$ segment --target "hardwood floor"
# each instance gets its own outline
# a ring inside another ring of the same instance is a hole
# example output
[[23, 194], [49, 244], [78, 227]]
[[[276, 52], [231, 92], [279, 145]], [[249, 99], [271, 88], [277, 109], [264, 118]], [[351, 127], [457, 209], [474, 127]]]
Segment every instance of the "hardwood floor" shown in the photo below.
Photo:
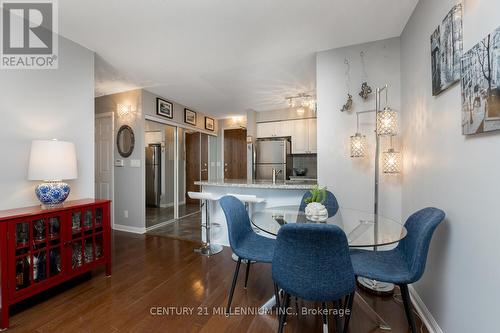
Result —
[[[150, 227], [156, 225], [160, 223], [169, 221], [174, 219], [174, 207], [157, 207], [159, 208], [151, 207], [146, 207], [146, 227]], [[199, 204], [183, 204], [179, 206], [179, 214], [180, 218], [187, 215], [192, 214], [200, 210]]]
[[181, 240], [187, 240], [201, 242], [201, 213], [197, 213], [182, 218], [174, 221], [168, 224], [157, 228], [147, 232], [147, 235], [153, 235], [173, 238]]
[[[222, 314], [212, 313], [212, 308], [220, 312], [225, 306], [235, 264], [231, 258], [231, 251], [226, 247], [222, 253], [210, 258], [202, 257], [192, 251], [199, 243], [147, 235], [138, 235], [121, 232], [113, 232], [113, 275], [106, 279], [103, 268], [95, 271], [90, 276], [78, 279], [11, 308], [11, 332], [203, 332], [277, 332], [277, 318], [273, 315], [233, 315], [227, 318]], [[243, 289], [244, 269], [240, 275], [233, 302], [233, 310], [237, 307], [258, 307], [273, 294], [270, 265], [256, 263], [251, 269], [248, 288]], [[370, 303], [385, 317], [396, 333], [408, 332], [403, 306], [390, 298], [379, 298], [365, 295]], [[321, 317], [298, 315], [289, 317], [285, 332], [322, 332]], [[350, 332], [385, 332], [376, 329], [374, 324], [355, 301]], [[175, 314], [152, 315], [150, 311], [167, 310], [171, 307], [193, 309], [193, 314], [179, 315]], [[330, 322], [330, 332], [334, 332], [334, 324]], [[197, 314], [198, 308], [202, 308], [202, 314]], [[205, 306], [208, 312], [205, 316]], [[312, 304], [299, 302], [306, 305]]]

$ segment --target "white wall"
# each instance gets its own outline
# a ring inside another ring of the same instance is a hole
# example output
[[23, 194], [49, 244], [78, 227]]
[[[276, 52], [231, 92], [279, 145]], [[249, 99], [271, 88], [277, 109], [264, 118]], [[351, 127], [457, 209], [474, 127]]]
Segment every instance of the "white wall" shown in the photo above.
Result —
[[[402, 104], [404, 129], [405, 165], [403, 191], [403, 217], [407, 216], [414, 211], [426, 206], [435, 206], [445, 210], [447, 217], [444, 224], [439, 227], [432, 242], [426, 272], [420, 282], [415, 285], [416, 289], [444, 332], [497, 332], [500, 301], [498, 297], [500, 275], [499, 254], [500, 216], [499, 212], [500, 194], [500, 133], [466, 137], [461, 134], [461, 87], [457, 85], [436, 97], [431, 96], [431, 83], [430, 35], [454, 4], [456, 0], [421, 0], [402, 34]], [[500, 25], [500, 0], [466, 0], [464, 14], [464, 51], [468, 50], [475, 44]]]
[[86, 48], [59, 36], [59, 68], [55, 70], [0, 70], [0, 123], [2, 128], [0, 132], [0, 150], [3, 156], [0, 177], [0, 210], [38, 204], [34, 191], [37, 182], [27, 181], [27, 173], [31, 141], [35, 139], [49, 139], [54, 138], [74, 142], [76, 146], [78, 165], [78, 179], [68, 182], [71, 186], [71, 193], [69, 199], [94, 198], [94, 53]]
[[[375, 126], [374, 113], [360, 116], [361, 131], [366, 135], [369, 146], [369, 155], [365, 158], [353, 160], [350, 156], [350, 136], [356, 132], [356, 118], [355, 111], [375, 110], [375, 96], [374, 92], [365, 102], [358, 94], [365, 78], [360, 53], [364, 52], [368, 84], [374, 89], [389, 84], [389, 105], [395, 109], [400, 111], [400, 44], [399, 37], [381, 41], [321, 52], [317, 55], [318, 151], [318, 180], [320, 185], [327, 186], [336, 196], [341, 206], [369, 211], [373, 210], [374, 188], [374, 134]], [[401, 176], [380, 176], [380, 213], [384, 216], [397, 219], [401, 218]], [[344, 61], [347, 57], [350, 63], [350, 85], [355, 107], [352, 112], [340, 112], [342, 105], [346, 102], [347, 94], [345, 79], [346, 66]], [[383, 139], [383, 148], [387, 150], [388, 142]]]

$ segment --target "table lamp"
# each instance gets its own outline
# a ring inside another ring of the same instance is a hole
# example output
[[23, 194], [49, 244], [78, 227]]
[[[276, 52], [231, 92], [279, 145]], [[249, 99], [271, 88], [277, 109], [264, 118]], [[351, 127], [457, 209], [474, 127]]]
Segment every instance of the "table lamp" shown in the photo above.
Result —
[[32, 140], [28, 174], [28, 180], [44, 181], [35, 188], [35, 194], [41, 203], [43, 208], [51, 208], [61, 206], [68, 196], [70, 192], [70, 186], [62, 180], [69, 180], [77, 178], [77, 164], [75, 147], [72, 142], [59, 141], [54, 139], [52, 140]]

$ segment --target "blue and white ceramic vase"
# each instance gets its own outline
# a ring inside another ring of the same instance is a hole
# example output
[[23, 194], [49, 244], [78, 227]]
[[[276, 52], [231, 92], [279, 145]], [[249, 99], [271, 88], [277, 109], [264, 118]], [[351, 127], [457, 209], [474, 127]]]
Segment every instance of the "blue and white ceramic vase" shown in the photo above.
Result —
[[70, 192], [70, 187], [67, 183], [61, 182], [46, 182], [39, 185], [35, 188], [35, 192], [37, 197], [43, 206], [50, 207], [61, 205], [67, 198]]

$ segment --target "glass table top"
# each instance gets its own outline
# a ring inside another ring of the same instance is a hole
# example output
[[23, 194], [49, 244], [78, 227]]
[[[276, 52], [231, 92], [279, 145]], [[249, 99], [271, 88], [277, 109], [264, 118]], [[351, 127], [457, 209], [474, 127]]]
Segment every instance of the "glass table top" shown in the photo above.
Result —
[[281, 226], [290, 223], [323, 223], [337, 225], [346, 233], [349, 245], [352, 247], [370, 247], [387, 245], [396, 243], [406, 237], [407, 231], [405, 227], [400, 223], [394, 220], [378, 215], [378, 221], [375, 221], [375, 216], [373, 213], [347, 208], [340, 208], [335, 216], [330, 217], [324, 222], [317, 222], [308, 220], [304, 212], [299, 212], [299, 206], [281, 206], [268, 208], [253, 214], [252, 219], [252, 224], [258, 229], [268, 234], [276, 236]]

